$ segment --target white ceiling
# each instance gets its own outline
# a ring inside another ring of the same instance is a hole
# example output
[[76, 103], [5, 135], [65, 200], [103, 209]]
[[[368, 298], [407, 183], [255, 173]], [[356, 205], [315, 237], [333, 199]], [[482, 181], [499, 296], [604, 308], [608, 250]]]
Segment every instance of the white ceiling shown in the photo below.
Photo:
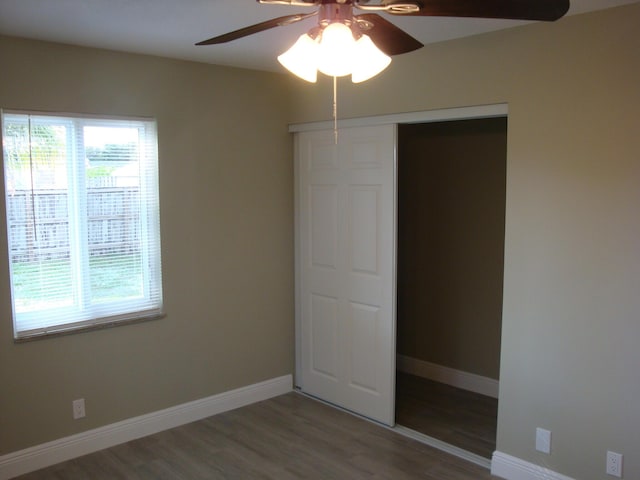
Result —
[[[279, 27], [222, 45], [206, 46], [193, 46], [196, 42], [272, 18], [297, 13], [312, 12], [313, 8], [258, 4], [255, 0], [0, 0], [0, 34], [123, 51], [134, 52], [209, 63], [276, 71], [280, 69], [275, 57], [287, 49], [299, 35], [311, 28], [316, 20], [312, 18], [286, 27]], [[526, 22], [502, 20], [385, 16], [424, 44], [517, 26]], [[640, 0], [571, 0], [570, 15], [637, 2]]]

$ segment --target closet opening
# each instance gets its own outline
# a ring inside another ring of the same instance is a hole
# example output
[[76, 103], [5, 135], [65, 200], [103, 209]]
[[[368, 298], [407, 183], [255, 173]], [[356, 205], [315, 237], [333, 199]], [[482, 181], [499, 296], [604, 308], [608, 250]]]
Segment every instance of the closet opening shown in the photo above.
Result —
[[487, 118], [398, 125], [397, 298], [397, 321], [396, 424], [484, 458], [490, 458], [495, 450], [498, 400], [504, 259], [507, 129], [507, 117]]

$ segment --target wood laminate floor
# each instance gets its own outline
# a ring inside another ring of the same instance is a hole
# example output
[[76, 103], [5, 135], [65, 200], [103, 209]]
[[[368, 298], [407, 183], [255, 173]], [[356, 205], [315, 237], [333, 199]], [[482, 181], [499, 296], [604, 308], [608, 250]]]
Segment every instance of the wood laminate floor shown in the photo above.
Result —
[[387, 429], [295, 393], [290, 393], [88, 455], [19, 477], [23, 480], [128, 479], [278, 479], [342, 479], [394, 480], [409, 479], [432, 480], [485, 480], [497, 478], [481, 467], [432, 448]]
[[496, 446], [496, 433], [498, 400], [493, 398], [460, 389], [444, 384], [401, 372], [396, 373], [396, 422], [403, 426], [440, 440], [486, 458], [491, 458]]

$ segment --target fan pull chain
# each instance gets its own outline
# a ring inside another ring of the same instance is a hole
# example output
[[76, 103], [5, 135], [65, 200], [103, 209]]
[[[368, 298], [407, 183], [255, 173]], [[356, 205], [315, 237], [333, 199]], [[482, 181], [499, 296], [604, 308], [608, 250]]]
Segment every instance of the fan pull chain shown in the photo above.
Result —
[[334, 140], [336, 146], [338, 143], [338, 136], [337, 113], [337, 78], [335, 75], [333, 78], [333, 109], [334, 131]]

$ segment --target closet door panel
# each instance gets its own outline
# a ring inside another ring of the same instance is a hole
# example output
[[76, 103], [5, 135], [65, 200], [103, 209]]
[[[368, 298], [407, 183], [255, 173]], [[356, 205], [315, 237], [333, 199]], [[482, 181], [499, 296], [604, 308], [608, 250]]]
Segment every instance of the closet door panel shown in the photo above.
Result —
[[337, 146], [332, 131], [301, 132], [296, 136], [298, 207], [297, 227], [298, 250], [297, 319], [301, 364], [299, 383], [304, 392], [389, 425], [394, 424], [395, 343], [395, 125], [341, 129]]

